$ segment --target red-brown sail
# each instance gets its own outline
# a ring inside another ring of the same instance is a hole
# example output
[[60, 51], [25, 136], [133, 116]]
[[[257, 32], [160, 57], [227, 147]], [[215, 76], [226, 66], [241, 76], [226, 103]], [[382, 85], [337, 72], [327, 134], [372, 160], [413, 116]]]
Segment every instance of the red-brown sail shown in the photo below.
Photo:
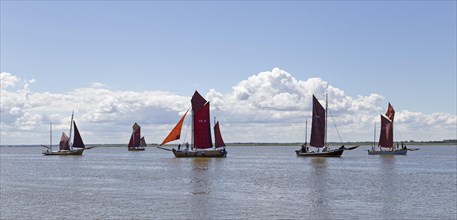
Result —
[[205, 105], [196, 112], [194, 110], [194, 122], [193, 120], [194, 128], [194, 147], [200, 149], [212, 148], [211, 132], [210, 121], [210, 105], [208, 101]]
[[389, 120], [390, 120], [393, 124], [394, 120], [395, 111], [390, 103], [389, 102], [388, 107], [386, 114], [385, 114]]
[[60, 148], [58, 149], [63, 150], [70, 150], [69, 145], [69, 138], [63, 131], [62, 134], [59, 145]]
[[134, 147], [134, 139], [133, 141], [134, 137], [134, 133], [132, 133], [128, 144], [128, 148], [130, 148]]
[[161, 146], [169, 142], [180, 139], [181, 130], [183, 123], [184, 120], [188, 111], [186, 111], [186, 112], [183, 116], [175, 126], [173, 129], [160, 145]]
[[379, 142], [378, 146], [381, 147], [387, 148], [391, 148], [394, 146], [393, 143], [393, 122], [386, 117], [387, 116], [381, 115], [381, 125]]
[[324, 144], [325, 132], [325, 110], [313, 94], [313, 110], [312, 123], [311, 134], [310, 145], [314, 147], [324, 147], [325, 143]]
[[73, 120], [74, 130], [74, 137], [73, 148], [85, 148], [85, 146], [82, 139], [78, 129], [75, 122]]
[[192, 106], [192, 110], [194, 114], [200, 110], [204, 105], [207, 101], [196, 91], [195, 91], [193, 96], [192, 97], [191, 102]]
[[224, 147], [226, 146], [222, 138], [221, 132], [220, 131], [219, 122], [216, 122], [215, 126], [214, 127], [215, 142], [215, 146], [216, 148], [219, 147]]
[[137, 123], [133, 123], [135, 124], [132, 127], [133, 131], [132, 134], [133, 138], [132, 142], [132, 146], [129, 145], [129, 147], [139, 147], [140, 145], [141, 128]]
[[147, 145], [145, 141], [145, 139], [143, 136], [140, 140], [140, 146], [142, 147], [146, 147]]

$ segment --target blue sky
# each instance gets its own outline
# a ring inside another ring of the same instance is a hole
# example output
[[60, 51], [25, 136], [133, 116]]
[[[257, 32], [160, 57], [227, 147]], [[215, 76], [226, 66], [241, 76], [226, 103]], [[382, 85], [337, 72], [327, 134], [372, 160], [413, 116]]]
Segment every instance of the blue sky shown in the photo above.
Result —
[[[298, 81], [307, 82], [311, 78], [319, 78], [327, 84], [344, 92], [344, 97], [358, 98], [378, 94], [384, 98], [374, 108], [383, 107], [382, 111], [371, 113], [374, 117], [385, 109], [389, 100], [398, 111], [407, 111], [431, 116], [437, 113], [445, 113], [454, 121], [449, 138], [455, 138], [456, 123], [456, 1], [372, 1], [368, 2], [354, 1], [293, 1], [283, 2], [269, 1], [177, 2], [133, 1], [74, 1], [68, 2], [46, 1], [1, 1], [1, 72], [8, 73], [18, 78], [12, 86], [2, 88], [2, 93], [19, 91], [26, 84], [29, 94], [68, 94], [80, 88], [92, 88], [95, 83], [110, 91], [142, 93], [146, 91], [160, 91], [188, 98], [196, 89], [206, 96], [213, 89], [225, 97], [235, 94], [234, 88], [244, 81], [263, 72], [273, 73], [276, 67], [285, 72]], [[29, 103], [20, 107], [21, 113], [16, 114], [16, 121], [8, 119], [15, 114], [7, 114], [15, 104], [6, 104], [4, 97], [2, 105], [3, 130], [20, 125], [17, 120], [27, 113], [31, 115], [46, 115], [42, 108]], [[88, 112], [81, 112], [87, 122], [96, 123], [89, 120]], [[10, 134], [2, 133], [2, 138], [6, 139]], [[62, 112], [60, 117], [68, 117]], [[44, 121], [44, 117], [34, 119]]]

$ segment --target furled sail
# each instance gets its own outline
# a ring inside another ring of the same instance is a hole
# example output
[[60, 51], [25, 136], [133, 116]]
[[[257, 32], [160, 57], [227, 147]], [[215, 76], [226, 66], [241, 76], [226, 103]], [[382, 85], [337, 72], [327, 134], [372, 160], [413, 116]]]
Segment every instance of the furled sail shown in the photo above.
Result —
[[224, 147], [226, 146], [224, 142], [220, 131], [219, 122], [216, 122], [215, 126], [214, 127], [215, 142], [215, 146], [216, 148], [219, 147]]
[[313, 94], [313, 110], [311, 134], [310, 145], [314, 147], [324, 147], [325, 143], [324, 144], [325, 132], [325, 110]]
[[69, 143], [69, 138], [63, 131], [62, 134], [59, 145], [61, 151], [62, 150], [70, 150]]
[[180, 139], [181, 130], [183, 123], [188, 111], [186, 111], [186, 112], [183, 116], [175, 126], [169, 134], [160, 145], [161, 146], [169, 142]]
[[85, 146], [82, 139], [76, 124], [73, 120], [74, 130], [74, 137], [73, 148], [85, 148]]
[[205, 105], [196, 112], [194, 110], [194, 122], [193, 120], [194, 128], [194, 147], [200, 149], [212, 148], [211, 132], [210, 121], [210, 105], [207, 101]]
[[383, 115], [381, 115], [381, 125], [379, 142], [378, 146], [387, 148], [391, 148], [394, 146], [393, 143], [393, 124], [391, 120], [385, 116]]

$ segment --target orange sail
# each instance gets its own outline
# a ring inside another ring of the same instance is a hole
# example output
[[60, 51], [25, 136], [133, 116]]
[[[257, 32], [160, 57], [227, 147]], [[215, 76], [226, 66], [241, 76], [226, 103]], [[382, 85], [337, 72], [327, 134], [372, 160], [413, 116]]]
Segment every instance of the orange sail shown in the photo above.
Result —
[[169, 134], [160, 145], [161, 146], [169, 142], [180, 139], [181, 130], [183, 123], [184, 120], [188, 111], [186, 111], [186, 112], [180, 120]]

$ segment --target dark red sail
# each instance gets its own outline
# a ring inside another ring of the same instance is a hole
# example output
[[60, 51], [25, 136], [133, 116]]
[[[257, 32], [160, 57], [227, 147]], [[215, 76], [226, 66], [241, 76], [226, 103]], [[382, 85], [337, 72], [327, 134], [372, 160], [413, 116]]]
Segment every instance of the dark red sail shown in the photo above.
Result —
[[129, 147], [139, 147], [140, 146], [140, 142], [141, 128], [137, 123], [134, 123], [133, 127], [131, 128], [133, 129], [132, 134], [133, 139], [132, 140], [132, 146], [130, 146], [130, 144], [129, 142]]
[[[194, 144], [195, 148], [202, 149], [211, 148], [212, 146], [211, 134], [210, 121], [210, 108], [209, 102], [208, 102], [201, 107], [196, 113], [194, 110], [194, 119], [193, 123], [194, 125]], [[194, 102], [192, 105], [194, 106]]]
[[62, 133], [59, 145], [59, 149], [62, 150], [67, 150], [71, 149], [69, 147], [69, 138], [63, 131]]
[[389, 102], [388, 107], [386, 114], [385, 114], [389, 120], [390, 120], [393, 124], [394, 120], [395, 111], [390, 103]]
[[74, 137], [73, 148], [85, 148], [85, 146], [82, 139], [78, 129], [75, 122], [73, 120], [74, 130]]
[[128, 148], [134, 147], [134, 133], [132, 133], [128, 144]]
[[220, 131], [219, 122], [216, 122], [215, 126], [214, 127], [215, 142], [215, 146], [216, 148], [219, 147], [224, 147], [226, 146], [224, 142]]
[[324, 144], [325, 132], [325, 110], [313, 94], [313, 110], [312, 123], [311, 134], [310, 145], [314, 147], [324, 147], [325, 143]]
[[381, 125], [379, 142], [378, 146], [381, 147], [387, 148], [391, 148], [394, 146], [393, 143], [393, 122], [386, 117], [387, 116], [381, 115]]
[[192, 97], [191, 102], [192, 106], [192, 110], [194, 113], [194, 114], [200, 110], [204, 105], [207, 101], [196, 91], [195, 91], [193, 96]]
[[145, 141], [145, 138], [143, 137], [141, 137], [140, 142], [140, 146], [142, 147], [146, 147], [147, 145]]

